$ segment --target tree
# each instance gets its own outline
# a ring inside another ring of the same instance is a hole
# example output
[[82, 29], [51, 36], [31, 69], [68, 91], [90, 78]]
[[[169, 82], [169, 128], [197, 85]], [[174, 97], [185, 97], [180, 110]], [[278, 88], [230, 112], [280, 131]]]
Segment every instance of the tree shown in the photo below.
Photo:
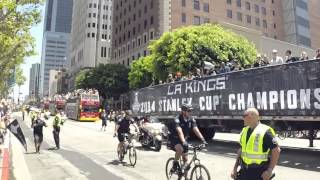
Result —
[[[231, 60], [237, 60], [240, 65], [244, 66], [253, 63], [255, 59], [257, 51], [253, 44], [243, 37], [223, 28], [220, 25], [206, 24], [205, 25], [184, 27], [171, 32], [164, 33], [158, 40], [152, 42], [148, 47], [151, 51], [150, 60], [146, 61], [143, 59], [137, 60], [142, 62], [133, 63], [130, 73], [138, 71], [139, 68], [151, 65], [152, 67], [152, 76], [155, 81], [160, 80], [165, 81], [169, 73], [174, 73], [179, 71], [185, 74], [197, 67], [201, 67], [205, 60], [214, 64], [222, 62], [227, 62]], [[130, 78], [130, 87], [137, 88], [141, 87], [142, 82], [140, 82], [138, 78]], [[145, 71], [147, 76], [148, 76], [150, 72]], [[138, 76], [143, 78], [143, 75]], [[148, 63], [145, 66], [144, 63]]]
[[18, 92], [19, 93], [18, 96], [18, 102], [20, 99], [20, 89], [23, 84], [24, 86], [25, 80], [26, 82], [26, 78], [23, 74], [23, 71], [19, 65], [15, 70], [15, 84], [17, 84], [19, 89]]
[[113, 97], [117, 98], [122, 94], [128, 92], [129, 89], [128, 74], [129, 71], [125, 66], [117, 64], [100, 64], [98, 67], [90, 69], [85, 71], [81, 71], [77, 74], [75, 82], [76, 84], [76, 88], [94, 88], [98, 90], [101, 95], [105, 98], [109, 98]]
[[2, 93], [9, 90], [5, 80], [12, 74], [9, 71], [19, 65], [23, 62], [24, 58], [35, 54], [34, 49], [35, 46], [34, 39], [31, 35], [30, 30], [32, 26], [40, 22], [40, 6], [42, 1], [36, 0], [21, 1], [5, 0], [1, 0], [0, 3], [0, 68], [0, 76], [4, 81], [0, 81], [0, 90]]
[[132, 69], [131, 70], [129, 73], [128, 80], [129, 78], [129, 87], [133, 89], [136, 88], [140, 88], [145, 87], [151, 84], [153, 80], [152, 75], [153, 77], [152, 72], [153, 67], [152, 64], [152, 57], [150, 56], [146, 56], [148, 57], [143, 57], [136, 61], [135, 60], [131, 66]]

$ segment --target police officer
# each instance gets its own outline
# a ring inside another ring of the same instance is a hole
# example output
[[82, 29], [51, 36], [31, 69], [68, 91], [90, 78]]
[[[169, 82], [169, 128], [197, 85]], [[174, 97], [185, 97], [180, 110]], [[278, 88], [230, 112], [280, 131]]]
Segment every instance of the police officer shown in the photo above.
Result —
[[[43, 126], [47, 127], [46, 123], [40, 118], [40, 115], [37, 115], [33, 121], [32, 122], [32, 123], [31, 127], [33, 128], [34, 140], [35, 145], [36, 153], [40, 153], [40, 147], [42, 143], [43, 139]], [[34, 114], [36, 113], [35, 111]]]
[[[280, 148], [275, 137], [275, 131], [270, 127], [259, 122], [259, 113], [257, 109], [253, 108], [250, 108], [245, 111], [243, 116], [244, 120], [244, 127], [241, 133], [240, 138], [240, 147], [235, 165], [231, 175], [232, 179], [243, 180], [269, 180], [278, 161], [280, 153]], [[237, 171], [239, 164], [241, 168], [239, 174]]]
[[[188, 160], [187, 151], [188, 153], [188, 146], [187, 139], [191, 131], [191, 129], [200, 140], [206, 145], [207, 143], [198, 128], [195, 119], [191, 116], [192, 106], [189, 104], [182, 104], [181, 109], [182, 110], [180, 114], [175, 118], [173, 127], [169, 127], [170, 129], [169, 139], [172, 150], [176, 151], [175, 156], [175, 160], [173, 166], [173, 170], [175, 171], [179, 164], [178, 161], [181, 157], [181, 155], [185, 165], [186, 165]], [[188, 167], [182, 167], [186, 169]]]
[[53, 135], [56, 146], [56, 149], [60, 149], [60, 140], [59, 136], [60, 132], [60, 126], [63, 125], [64, 121], [62, 118], [63, 113], [61, 110], [60, 114], [58, 110], [56, 110], [56, 114], [54, 118], [53, 125]]
[[134, 120], [130, 117], [131, 113], [128, 109], [127, 111], [124, 112], [123, 117], [124, 118], [120, 118], [116, 123], [114, 132], [114, 136], [117, 136], [119, 141], [118, 147], [118, 151], [123, 151], [122, 147], [123, 147], [124, 138], [124, 134], [126, 133], [129, 134], [130, 132], [130, 126], [132, 123], [135, 127], [137, 131], [138, 129], [138, 127], [134, 124]]

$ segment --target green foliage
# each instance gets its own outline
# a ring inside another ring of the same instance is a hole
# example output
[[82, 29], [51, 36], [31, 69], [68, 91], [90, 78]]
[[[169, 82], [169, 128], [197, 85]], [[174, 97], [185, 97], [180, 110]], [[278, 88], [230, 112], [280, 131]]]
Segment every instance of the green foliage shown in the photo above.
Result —
[[[5, 80], [5, 79], [9, 78], [10, 74], [9, 70], [14, 68], [22, 63], [23, 63], [24, 58], [35, 54], [34, 49], [35, 46], [34, 39], [31, 35], [30, 30], [32, 26], [40, 22], [41, 19], [40, 14], [40, 6], [42, 1], [36, 0], [21, 1], [5, 0], [1, 0], [0, 3], [0, 68], [0, 77]], [[4, 83], [7, 81], [0, 81], [0, 91], [8, 91], [8, 86]]]
[[[218, 25], [206, 24], [205, 25], [184, 27], [171, 32], [164, 33], [160, 38], [149, 45], [149, 48], [152, 53], [146, 62], [144, 59], [137, 60], [143, 62], [137, 62], [133, 63], [130, 74], [138, 74], [138, 78], [130, 77], [130, 88], [138, 88], [145, 83], [138, 81], [142, 79], [143, 75], [136, 73], [140, 69], [145, 71], [147, 77], [152, 77], [156, 80], [160, 80], [164, 81], [169, 73], [174, 73], [179, 71], [185, 74], [197, 67], [201, 67], [205, 60], [214, 64], [217, 64], [221, 62], [225, 62], [236, 59], [241, 66], [254, 63], [257, 52], [255, 46], [245, 38], [225, 29]], [[150, 67], [150, 70], [145, 70], [141, 67]], [[153, 75], [149, 75], [151, 69], [152, 69], [151, 74]], [[143, 63], [149, 63], [146, 65]]]
[[129, 87], [133, 89], [138, 88], [146, 87], [152, 83], [152, 57], [150, 56], [146, 56], [148, 57], [143, 57], [136, 61], [134, 61], [131, 67], [131, 72], [130, 70], [128, 78], [129, 80]]
[[19, 87], [21, 86], [25, 83], [26, 79], [27, 78], [23, 75], [23, 71], [19, 65], [15, 70], [15, 82]]
[[107, 98], [114, 97], [118, 98], [120, 94], [128, 92], [129, 88], [128, 79], [128, 70], [125, 66], [117, 64], [100, 64], [98, 67], [87, 70], [83, 70], [78, 73], [75, 80], [76, 84], [76, 88], [94, 88], [98, 90], [100, 94]]

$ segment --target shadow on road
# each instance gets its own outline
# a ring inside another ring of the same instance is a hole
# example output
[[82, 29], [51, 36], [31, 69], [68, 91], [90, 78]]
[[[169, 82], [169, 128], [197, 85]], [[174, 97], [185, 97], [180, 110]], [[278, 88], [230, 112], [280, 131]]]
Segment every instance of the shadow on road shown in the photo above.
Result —
[[117, 160], [113, 160], [113, 161], [107, 163], [107, 165], [112, 165], [116, 166], [121, 165], [125, 166], [129, 166], [131, 165], [126, 162], [121, 161]]
[[[297, 149], [298, 150], [292, 149], [282, 148], [279, 161], [278, 164], [280, 166], [293, 168], [313, 171], [320, 172], [320, 162], [319, 158], [320, 156], [320, 152], [318, 151], [305, 151]], [[208, 151], [203, 153], [218, 155], [226, 157], [235, 158], [236, 158], [236, 153], [239, 147], [240, 147], [238, 144], [234, 143], [219, 141], [214, 140], [209, 142], [209, 144], [207, 148]], [[192, 142], [195, 143], [196, 145], [196, 142]]]

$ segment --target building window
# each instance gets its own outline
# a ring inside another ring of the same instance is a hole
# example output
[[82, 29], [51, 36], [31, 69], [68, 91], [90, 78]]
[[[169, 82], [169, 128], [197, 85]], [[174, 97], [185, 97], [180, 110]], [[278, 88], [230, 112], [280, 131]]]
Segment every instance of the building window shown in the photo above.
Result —
[[94, 2], [94, 8], [98, 7], [97, 6], [96, 2], [95, 4]]
[[193, 24], [196, 25], [200, 25], [200, 17], [198, 16], [194, 16], [193, 20]]
[[104, 52], [104, 48], [102, 46], [101, 49], [101, 57], [105, 57], [102, 55], [104, 55], [103, 50]]
[[89, 8], [92, 8], [92, 3], [89, 3]]
[[241, 0], [237, 0], [237, 7], [241, 7]]
[[245, 5], [246, 3], [246, 9], [248, 10], [252, 9], [251, 8], [250, 2], [246, 2]]
[[228, 8], [227, 13], [227, 17], [232, 18], [232, 10], [229, 10]]
[[256, 26], [260, 26], [260, 19], [256, 17], [255, 20], [255, 22]]
[[186, 23], [186, 14], [184, 13], [182, 13], [182, 23]]
[[90, 23], [88, 23], [88, 28], [90, 28]]
[[138, 53], [138, 59], [142, 56], [140, 55], [142, 54]]
[[128, 67], [130, 63], [130, 59], [128, 57], [127, 61], [127, 65]]
[[150, 19], [150, 25], [153, 25], [153, 16], [151, 16]]
[[203, 7], [204, 12], [209, 12], [209, 4], [207, 3], [205, 3], [204, 2]]
[[275, 10], [273, 10], [273, 16], [275, 16]]
[[144, 35], [144, 43], [147, 43], [147, 35]]
[[263, 20], [263, 27], [266, 28], [267, 28], [267, 21], [265, 20]]
[[183, 7], [187, 6], [186, 5], [186, 0], [181, 0], [182, 6]]
[[274, 29], [276, 29], [276, 23], [274, 23]]
[[95, 28], [95, 23], [92, 23], [92, 27]]
[[87, 33], [87, 37], [90, 38], [90, 33]]
[[199, 0], [194, 0], [194, 9], [199, 10], [200, 10], [200, 4]]
[[251, 25], [251, 16], [250, 15], [246, 15], [247, 23], [250, 23]]
[[138, 38], [138, 46], [142, 45], [141, 44], [141, 40], [142, 39]]
[[205, 23], [210, 23], [210, 19], [208, 18], [204, 18], [203, 21]]
[[89, 12], [88, 17], [91, 18], [91, 13], [90, 14]]
[[143, 24], [144, 29], [146, 29], [148, 25], [148, 20], [145, 19], [144, 22], [144, 26]]
[[237, 12], [237, 19], [238, 21], [242, 21], [242, 13], [241, 12]]
[[95, 33], [93, 33], [91, 34], [93, 38], [95, 37]]
[[256, 4], [255, 3], [254, 8], [256, 13], [259, 13], [259, 9], [260, 10], [258, 5]]
[[154, 38], [154, 32], [152, 30], [150, 33], [150, 39], [153, 40]]
[[230, 4], [231, 6], [232, 2], [231, 0], [227, 0], [227, 4]]
[[96, 13], [93, 13], [93, 17], [96, 17]]
[[265, 15], [266, 15], [266, 8], [265, 7], [261, 7], [262, 14]]
[[147, 54], [147, 51], [145, 49], [144, 52], [144, 58]]
[[153, 1], [151, 1], [150, 4], [150, 9], [153, 9]]

